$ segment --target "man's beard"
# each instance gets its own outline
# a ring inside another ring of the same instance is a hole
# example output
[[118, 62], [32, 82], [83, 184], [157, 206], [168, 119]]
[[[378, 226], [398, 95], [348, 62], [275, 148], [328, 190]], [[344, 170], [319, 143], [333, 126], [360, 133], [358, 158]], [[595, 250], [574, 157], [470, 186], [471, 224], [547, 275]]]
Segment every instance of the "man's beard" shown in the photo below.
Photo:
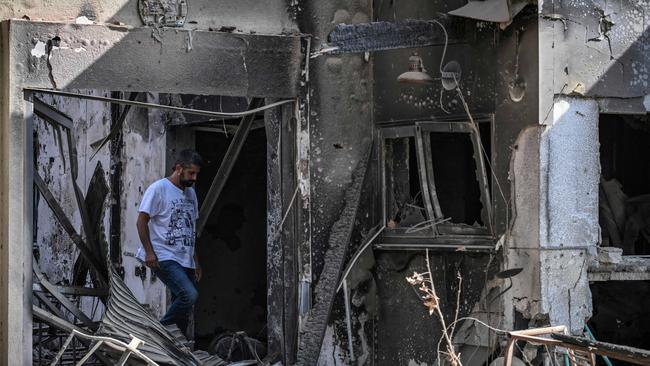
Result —
[[195, 180], [188, 180], [180, 178], [180, 183], [183, 187], [188, 188], [192, 186], [195, 182]]

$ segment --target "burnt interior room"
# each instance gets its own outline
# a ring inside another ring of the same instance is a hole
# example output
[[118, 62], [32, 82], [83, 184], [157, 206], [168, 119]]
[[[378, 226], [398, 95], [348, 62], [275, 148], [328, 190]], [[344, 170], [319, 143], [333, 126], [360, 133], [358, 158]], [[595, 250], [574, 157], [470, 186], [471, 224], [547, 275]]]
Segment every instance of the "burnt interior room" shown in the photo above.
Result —
[[647, 116], [601, 114], [599, 124], [601, 176], [599, 195], [599, 213], [603, 246], [614, 246], [622, 248], [624, 255], [650, 255], [650, 122]]
[[[35, 197], [34, 232], [34, 266], [44, 273], [38, 275], [39, 282], [56, 286], [93, 286], [70, 301], [89, 314], [88, 323], [100, 319], [106, 310], [97, 296], [106, 296], [107, 289], [103, 283], [98, 284], [96, 277], [68, 237], [75, 227], [68, 222], [79, 219], [69, 214], [76, 206], [71, 182], [79, 180], [78, 199], [85, 200], [90, 222], [101, 229], [90, 238], [97, 253], [95, 260], [106, 272], [112, 267], [122, 280], [134, 274], [143, 285], [157, 282], [137, 260], [122, 262], [122, 252], [134, 257], [120, 232], [121, 224], [129, 225], [134, 220], [145, 184], [141, 183], [147, 173], [150, 180], [160, 179], [169, 173], [178, 149], [193, 148], [202, 155], [204, 163], [195, 187], [201, 207], [218, 171], [227, 160], [234, 163], [196, 245], [203, 276], [198, 284], [199, 298], [195, 308], [193, 329], [196, 349], [219, 354], [224, 359], [251, 358], [244, 348], [252, 343], [259, 358], [265, 355], [267, 311], [266, 241], [267, 225], [267, 143], [263, 112], [246, 117], [251, 126], [236, 157], [228, 160], [227, 154], [243, 121], [241, 117], [224, 119], [147, 107], [127, 105], [131, 103], [159, 103], [161, 107], [179, 107], [226, 113], [246, 110], [261, 100], [235, 97], [84, 91], [71, 91], [74, 97], [36, 94], [33, 98], [35, 115], [34, 124]], [[36, 341], [35, 358], [39, 364], [49, 364], [55, 355], [49, 349], [63, 343], [63, 336], [42, 322], [36, 320], [34, 335]], [[59, 298], [48, 296], [44, 290], [36, 293], [36, 306], [59, 310]], [[76, 339], [64, 356], [73, 358], [86, 347]], [[159, 149], [159, 156], [135, 156], [146, 142], [148, 149]], [[132, 162], [141, 158], [156, 169], [149, 172]], [[231, 337], [234, 332], [241, 332], [258, 341]], [[125, 101], [124, 105], [110, 103], [109, 97]], [[124, 202], [128, 202], [129, 210], [122, 211]], [[88, 188], [82, 186], [88, 178]]]
[[[204, 275], [198, 286], [199, 298], [195, 307], [194, 322], [196, 348], [214, 351], [219, 336], [227, 336], [235, 332], [244, 331], [248, 336], [266, 342], [267, 296], [266, 258], [266, 204], [267, 200], [266, 177], [266, 138], [263, 116], [257, 116], [233, 168], [197, 242], [197, 251]], [[218, 121], [221, 129], [203, 126], [194, 128], [195, 149], [204, 159], [201, 176], [196, 185], [199, 202], [203, 201], [222, 162], [233, 137], [227, 121]]]
[[[647, 310], [650, 306], [650, 281], [599, 281], [591, 283], [590, 287], [593, 300], [593, 315], [589, 321], [588, 325], [599, 341], [625, 345], [645, 349], [650, 349], [650, 320], [647, 315]], [[632, 365], [632, 363], [611, 359], [613, 365]], [[598, 365], [605, 365], [602, 359], [598, 356]]]

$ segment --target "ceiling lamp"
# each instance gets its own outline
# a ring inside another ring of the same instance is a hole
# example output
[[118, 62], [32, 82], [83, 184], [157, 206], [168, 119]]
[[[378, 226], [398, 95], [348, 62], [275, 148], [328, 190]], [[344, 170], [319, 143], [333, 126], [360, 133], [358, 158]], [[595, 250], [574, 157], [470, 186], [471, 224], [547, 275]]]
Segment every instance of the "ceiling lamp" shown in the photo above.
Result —
[[412, 84], [416, 84], [420, 85], [425, 84], [429, 84], [433, 83], [433, 78], [428, 74], [424, 68], [422, 59], [417, 53], [413, 53], [413, 55], [409, 57], [409, 71], [403, 73], [398, 76], [397, 80], [399, 83]]

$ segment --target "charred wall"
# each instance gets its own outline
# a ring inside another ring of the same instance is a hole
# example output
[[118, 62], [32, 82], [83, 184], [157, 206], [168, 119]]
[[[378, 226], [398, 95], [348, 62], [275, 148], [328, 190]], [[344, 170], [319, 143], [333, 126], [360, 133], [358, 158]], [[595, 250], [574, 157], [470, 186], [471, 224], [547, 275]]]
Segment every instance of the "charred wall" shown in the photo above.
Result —
[[[310, 218], [311, 232], [309, 240], [311, 256], [310, 278], [313, 290], [323, 285], [321, 281], [336, 283], [339, 277], [321, 277], [328, 251], [340, 255], [341, 250], [329, 246], [330, 236], [345, 234], [332, 230], [345, 205], [344, 198], [352, 182], [354, 171], [365, 162], [372, 142], [372, 99], [373, 87], [372, 62], [364, 58], [364, 54], [329, 55], [313, 59], [309, 63], [310, 80], [306, 90], [308, 94], [306, 116], [308, 121], [309, 151]], [[298, 23], [302, 32], [311, 34], [312, 49], [318, 50], [337, 23], [360, 23], [370, 21], [372, 14], [371, 3], [367, 1], [344, 1], [338, 3], [318, 2], [299, 3]], [[324, 332], [327, 319], [320, 319], [323, 328], [306, 332]], [[315, 299], [313, 305], [314, 309], [324, 305]], [[339, 231], [348, 223], [339, 223]], [[361, 211], [370, 201], [364, 201]], [[333, 346], [325, 344], [323, 349]]]
[[[26, 150], [33, 136], [26, 126], [31, 119], [31, 109], [24, 100], [23, 87], [67, 88], [71, 83], [77, 85], [74, 89], [103, 89], [117, 91], [137, 91], [217, 94], [289, 97], [297, 95], [300, 59], [300, 38], [286, 36], [296, 33], [296, 26], [290, 14], [290, 6], [284, 1], [259, 3], [241, 2], [218, 3], [203, 1], [194, 1], [184, 29], [159, 29], [160, 33], [152, 37], [152, 28], [143, 27], [137, 12], [137, 1], [92, 2], [66, 1], [53, 3], [48, 1], [20, 1], [0, 4], [0, 17], [4, 20], [2, 26], [2, 80], [4, 89], [2, 106], [2, 157], [3, 165], [1, 226], [3, 271], [2, 276], [2, 320], [3, 358], [0, 363], [17, 364], [31, 363], [31, 349], [25, 349], [24, 344], [31, 344], [31, 220], [25, 221], [32, 211], [31, 149]], [[136, 274], [135, 268], [138, 264], [132, 257], [138, 242], [132, 219], [143, 191], [152, 181], [165, 174], [165, 128], [159, 116], [137, 110], [134, 120], [127, 120], [123, 133], [124, 153], [112, 155], [124, 159], [122, 173], [125, 178], [120, 197], [123, 230], [120, 234], [125, 274], [140, 300], [153, 303], [154, 313], [164, 310], [165, 295], [159, 282]], [[222, 48], [210, 40], [202, 41], [202, 36], [231, 37]], [[214, 75], [217, 70], [224, 70], [220, 82], [212, 83], [204, 77]], [[283, 41], [293, 38], [290, 51], [272, 40]], [[74, 23], [78, 16], [85, 16], [96, 24]], [[264, 45], [250, 44], [250, 37], [262, 37]], [[157, 94], [143, 96], [142, 100], [157, 102]], [[293, 67], [280, 66], [279, 58], [292, 63]], [[219, 47], [224, 53], [220, 57], [215, 56]], [[225, 79], [236, 80], [237, 85], [227, 83]], [[251, 53], [241, 52], [243, 48], [250, 48]], [[40, 19], [54, 22], [30, 22]], [[19, 173], [11, 175], [5, 174], [11, 170]], [[274, 78], [280, 83], [271, 85]], [[259, 92], [250, 90], [260, 86]], [[104, 167], [107, 171], [111, 164], [107, 163]]]
[[538, 244], [539, 210], [539, 150], [540, 130], [538, 126], [539, 75], [538, 26], [536, 7], [530, 6], [521, 12], [507, 28], [499, 33], [495, 111], [494, 142], [494, 180], [500, 184], [493, 183], [493, 197], [498, 227], [504, 229], [503, 269], [522, 268], [523, 272], [512, 278], [513, 287], [503, 295], [504, 326], [514, 328], [521, 325], [515, 323], [515, 318], [521, 318], [534, 324], [540, 299], [539, 258]]

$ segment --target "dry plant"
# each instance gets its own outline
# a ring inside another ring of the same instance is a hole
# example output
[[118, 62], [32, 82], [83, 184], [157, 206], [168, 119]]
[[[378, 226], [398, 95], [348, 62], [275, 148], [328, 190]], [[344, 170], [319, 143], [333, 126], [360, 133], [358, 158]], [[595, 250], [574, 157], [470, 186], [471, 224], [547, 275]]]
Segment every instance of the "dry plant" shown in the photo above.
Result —
[[459, 313], [460, 303], [460, 298], [462, 279], [459, 271], [457, 275], [459, 281], [458, 286], [456, 306], [454, 317], [454, 323], [448, 328], [439, 303], [439, 297], [437, 296], [435, 286], [433, 282], [428, 249], [425, 250], [427, 271], [423, 273], [414, 272], [412, 276], [406, 277], [407, 282], [415, 288], [417, 285], [418, 295], [422, 301], [424, 306], [428, 309], [430, 315], [436, 315], [440, 322], [442, 327], [442, 337], [445, 341], [446, 345], [446, 352], [439, 351], [444, 355], [451, 366], [462, 366], [460, 358], [460, 353], [456, 353], [452, 340]]

